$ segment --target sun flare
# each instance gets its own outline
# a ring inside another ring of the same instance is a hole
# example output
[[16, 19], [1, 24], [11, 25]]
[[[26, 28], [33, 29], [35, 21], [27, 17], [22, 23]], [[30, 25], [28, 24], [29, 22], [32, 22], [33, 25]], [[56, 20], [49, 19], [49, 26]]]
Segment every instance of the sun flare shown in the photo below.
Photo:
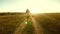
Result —
[[39, 8], [33, 7], [35, 8], [31, 8], [28, 10], [32, 13], [42, 13], [42, 10]]

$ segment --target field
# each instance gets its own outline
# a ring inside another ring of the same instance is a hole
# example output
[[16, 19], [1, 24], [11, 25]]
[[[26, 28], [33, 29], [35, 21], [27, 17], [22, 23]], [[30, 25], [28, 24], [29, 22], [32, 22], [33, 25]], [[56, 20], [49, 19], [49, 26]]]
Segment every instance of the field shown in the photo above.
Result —
[[[0, 13], [0, 34], [18, 34], [17, 32], [18, 32], [18, 30], [20, 30], [20, 29], [18, 29], [18, 26], [20, 28], [22, 27], [23, 28], [23, 26], [20, 26], [21, 23], [23, 23], [25, 21], [26, 17], [24, 13]], [[45, 14], [35, 14], [35, 15], [32, 15], [33, 18], [35, 18], [35, 20], [38, 22], [38, 24], [40, 24], [41, 28], [44, 30], [42, 32], [43, 32], [43, 34], [60, 34], [60, 13], [45, 13]], [[29, 34], [30, 33], [30, 34], [35, 34], [33, 30], [35, 29], [32, 23], [28, 23], [27, 25], [26, 24], [24, 29], [25, 31], [22, 31], [22, 34], [25, 34], [26, 31], [26, 34]], [[23, 30], [22, 28], [21, 30]], [[16, 33], [14, 33], [16, 31]], [[30, 31], [29, 33], [28, 31]], [[17, 30], [16, 29], [17, 29]], [[32, 32], [31, 32], [32, 31]]]
[[60, 34], [60, 13], [46, 13], [44, 14], [37, 14], [35, 17], [36, 19], [40, 24], [44, 30], [44, 34]]
[[9, 15], [5, 14], [2, 14], [4, 15], [0, 14], [0, 34], [12, 34], [17, 27], [18, 27], [20, 23], [22, 23], [24, 19], [22, 15], [21, 17], [21, 13], [20, 15], [18, 14], [19, 15], [13, 14], [14, 15], [8, 14]]

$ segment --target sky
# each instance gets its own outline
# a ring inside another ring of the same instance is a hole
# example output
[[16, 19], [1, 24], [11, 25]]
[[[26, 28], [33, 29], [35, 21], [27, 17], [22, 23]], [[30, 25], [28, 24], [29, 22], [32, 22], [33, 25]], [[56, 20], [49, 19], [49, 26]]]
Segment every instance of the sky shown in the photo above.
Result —
[[60, 0], [0, 0], [0, 12], [25, 12], [27, 8], [28, 9], [30, 10], [30, 12], [35, 13], [59, 13], [60, 11]]

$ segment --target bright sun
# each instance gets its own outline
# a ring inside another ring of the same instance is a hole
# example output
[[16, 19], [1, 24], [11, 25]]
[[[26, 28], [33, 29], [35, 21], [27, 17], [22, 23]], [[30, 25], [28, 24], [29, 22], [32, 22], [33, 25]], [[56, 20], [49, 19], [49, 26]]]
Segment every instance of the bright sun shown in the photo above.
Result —
[[42, 13], [42, 10], [39, 8], [31, 8], [29, 9], [31, 13]]

